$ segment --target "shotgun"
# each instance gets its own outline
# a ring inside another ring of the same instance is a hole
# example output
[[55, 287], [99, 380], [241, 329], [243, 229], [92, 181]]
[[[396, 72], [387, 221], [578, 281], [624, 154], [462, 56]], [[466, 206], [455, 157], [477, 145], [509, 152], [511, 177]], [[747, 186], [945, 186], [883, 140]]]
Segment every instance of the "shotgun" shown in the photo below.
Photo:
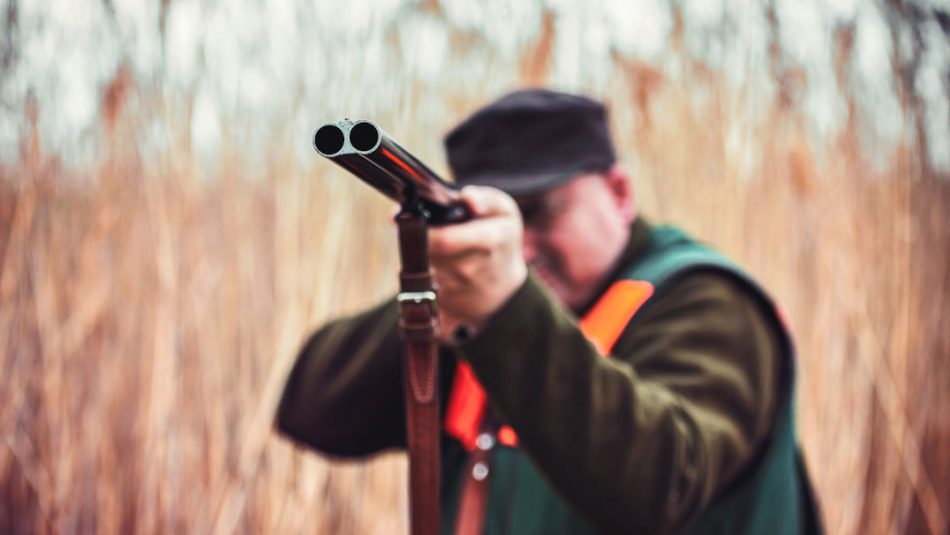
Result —
[[345, 120], [327, 123], [314, 130], [313, 145], [318, 153], [341, 166], [386, 196], [402, 204], [414, 198], [426, 213], [429, 224], [437, 225], [462, 222], [470, 218], [469, 211], [461, 199], [458, 188], [442, 179], [408, 151], [394, 141], [370, 120]]
[[440, 178], [424, 164], [382, 132], [373, 122], [345, 120], [324, 124], [313, 133], [313, 146], [318, 153], [340, 165], [377, 190], [400, 203], [401, 209], [396, 218], [401, 264], [399, 293], [397, 299], [400, 310], [399, 328], [403, 339], [406, 369], [403, 379], [404, 387], [407, 442], [409, 455], [410, 525], [412, 535], [438, 535], [440, 528], [440, 469], [439, 368], [437, 297], [429, 262], [427, 232], [429, 225], [456, 223], [470, 219], [471, 215], [456, 187]]

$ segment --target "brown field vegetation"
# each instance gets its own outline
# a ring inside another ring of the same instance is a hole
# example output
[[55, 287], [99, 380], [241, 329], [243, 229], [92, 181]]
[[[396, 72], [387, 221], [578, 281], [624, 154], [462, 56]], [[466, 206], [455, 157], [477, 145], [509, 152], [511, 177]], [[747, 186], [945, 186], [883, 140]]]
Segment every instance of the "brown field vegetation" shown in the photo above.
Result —
[[[304, 334], [327, 318], [365, 306], [395, 290], [396, 254], [389, 202], [329, 164], [300, 165], [293, 156], [293, 130], [283, 123], [259, 151], [239, 150], [240, 125], [226, 131], [222, 150], [209, 173], [192, 152], [183, 103], [150, 91], [122, 70], [103, 97], [95, 161], [81, 169], [64, 162], [41, 142], [36, 121], [23, 133], [19, 158], [0, 167], [0, 531], [20, 533], [387, 533], [406, 530], [405, 459], [391, 452], [362, 463], [338, 463], [297, 448], [273, 433], [270, 420], [286, 374]], [[785, 305], [800, 348], [797, 422], [829, 533], [947, 533], [950, 525], [950, 265], [950, 180], [930, 168], [914, 140], [890, 143], [862, 138], [868, 120], [850, 98], [848, 127], [826, 140], [810, 134], [796, 100], [731, 85], [684, 54], [680, 77], [617, 56], [611, 60], [609, 83], [601, 93], [612, 105], [618, 146], [633, 177], [642, 211], [653, 220], [677, 223], [740, 261]], [[425, 158], [439, 162], [432, 133], [443, 131], [494, 92], [486, 89], [411, 87], [391, 99], [399, 109], [377, 119]], [[551, 38], [543, 36], [508, 73], [514, 83], [544, 82]], [[146, 117], [160, 116], [172, 142], [161, 151], [137, 144]], [[432, 94], [442, 95], [437, 113], [428, 110]]]

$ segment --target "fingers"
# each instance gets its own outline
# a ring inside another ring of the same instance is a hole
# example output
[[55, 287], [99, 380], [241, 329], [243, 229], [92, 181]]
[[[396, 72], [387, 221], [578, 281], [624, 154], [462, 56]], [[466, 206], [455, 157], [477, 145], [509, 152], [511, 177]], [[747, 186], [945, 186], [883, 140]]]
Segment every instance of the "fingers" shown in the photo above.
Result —
[[521, 224], [517, 206], [513, 199], [502, 191], [493, 188], [473, 186], [468, 186], [462, 190], [462, 197], [474, 215], [474, 219], [464, 223], [430, 229], [430, 252], [435, 257], [452, 257], [475, 251], [488, 252], [512, 240], [512, 236], [520, 240]]
[[430, 230], [430, 254], [439, 257], [452, 257], [472, 251], [481, 251], [486, 252], [500, 246], [514, 234], [519, 233], [516, 222], [499, 220], [494, 218], [475, 220], [462, 224], [448, 226]]

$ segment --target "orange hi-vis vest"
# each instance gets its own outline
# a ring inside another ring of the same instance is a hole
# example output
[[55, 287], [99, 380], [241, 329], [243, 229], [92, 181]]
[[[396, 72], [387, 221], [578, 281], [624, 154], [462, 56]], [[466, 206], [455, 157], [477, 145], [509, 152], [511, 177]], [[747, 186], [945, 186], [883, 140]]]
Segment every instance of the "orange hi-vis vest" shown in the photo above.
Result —
[[[595, 346], [601, 355], [608, 356], [609, 351], [633, 316], [654, 293], [654, 287], [650, 282], [639, 280], [619, 280], [612, 285], [581, 320], [579, 325], [583, 333]], [[486, 404], [486, 394], [466, 361], [459, 361], [457, 366], [444, 421], [444, 427], [447, 434], [457, 438], [469, 453], [475, 449]], [[510, 447], [517, 447], [517, 434], [508, 426], [502, 426], [497, 433], [497, 442]]]

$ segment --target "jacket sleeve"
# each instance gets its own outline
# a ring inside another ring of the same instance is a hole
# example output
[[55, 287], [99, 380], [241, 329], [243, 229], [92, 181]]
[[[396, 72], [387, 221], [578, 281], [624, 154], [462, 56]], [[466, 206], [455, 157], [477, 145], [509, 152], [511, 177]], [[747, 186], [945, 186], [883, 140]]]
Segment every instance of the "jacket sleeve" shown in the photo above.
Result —
[[739, 283], [722, 273], [704, 272], [686, 276], [653, 300], [632, 320], [614, 347], [612, 358], [603, 358], [581, 332], [573, 315], [563, 309], [532, 276], [473, 339], [461, 343], [460, 350], [483, 385], [494, 410], [518, 433], [519, 443], [549, 482], [568, 502], [597, 525], [611, 532], [670, 532], [680, 527], [709, 504], [715, 493], [725, 487], [755, 455], [768, 436], [775, 411], [782, 353], [780, 340], [759, 305]]
[[289, 377], [278, 408], [276, 424], [279, 431], [326, 454], [347, 457], [360, 456], [405, 445], [405, 429], [403, 408], [401, 347], [398, 332], [398, 309], [394, 299], [358, 315], [334, 321], [324, 326], [311, 336], [302, 349]]

